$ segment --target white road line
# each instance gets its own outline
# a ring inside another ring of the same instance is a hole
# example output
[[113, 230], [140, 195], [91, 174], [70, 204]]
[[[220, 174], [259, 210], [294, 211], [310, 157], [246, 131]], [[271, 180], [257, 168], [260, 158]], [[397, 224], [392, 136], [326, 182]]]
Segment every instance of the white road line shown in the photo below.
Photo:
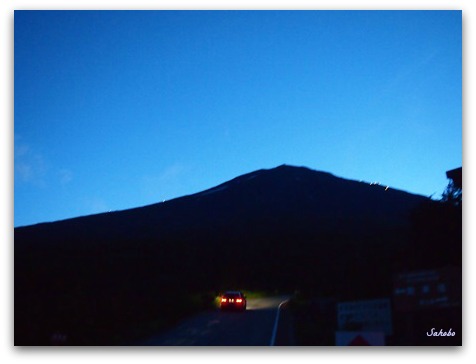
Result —
[[280, 310], [281, 306], [285, 303], [289, 301], [289, 299], [285, 299], [287, 300], [283, 301], [278, 305], [276, 317], [273, 330], [271, 339], [269, 347], [270, 346], [274, 346], [275, 344], [276, 337], [278, 326]]

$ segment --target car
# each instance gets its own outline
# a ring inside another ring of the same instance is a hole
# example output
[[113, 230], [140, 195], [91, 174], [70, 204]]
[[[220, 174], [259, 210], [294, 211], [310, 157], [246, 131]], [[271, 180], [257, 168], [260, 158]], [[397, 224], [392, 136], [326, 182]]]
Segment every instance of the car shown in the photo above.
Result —
[[220, 310], [236, 310], [245, 311], [247, 304], [246, 296], [240, 291], [226, 291], [221, 295], [220, 300]]

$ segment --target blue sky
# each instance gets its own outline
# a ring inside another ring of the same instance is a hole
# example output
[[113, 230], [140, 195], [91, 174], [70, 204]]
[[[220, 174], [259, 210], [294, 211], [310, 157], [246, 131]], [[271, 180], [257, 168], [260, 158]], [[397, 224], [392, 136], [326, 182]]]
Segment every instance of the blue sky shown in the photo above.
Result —
[[462, 80], [461, 11], [239, 11], [217, 12], [204, 11], [108, 12], [84, 11], [15, 11], [14, 29], [14, 225], [18, 226], [140, 206], [204, 190], [244, 173], [285, 163], [330, 172], [338, 176], [357, 180], [374, 181], [414, 193], [439, 197], [447, 183], [444, 171], [462, 166]]

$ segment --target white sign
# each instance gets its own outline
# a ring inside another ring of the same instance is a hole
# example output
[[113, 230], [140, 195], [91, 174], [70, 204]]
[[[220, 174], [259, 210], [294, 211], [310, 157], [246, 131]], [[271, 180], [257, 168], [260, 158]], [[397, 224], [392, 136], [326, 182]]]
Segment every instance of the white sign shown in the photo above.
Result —
[[387, 335], [392, 335], [391, 305], [389, 299], [377, 299], [379, 300], [355, 301], [338, 303], [337, 308], [337, 313], [338, 329], [345, 331], [383, 332]]

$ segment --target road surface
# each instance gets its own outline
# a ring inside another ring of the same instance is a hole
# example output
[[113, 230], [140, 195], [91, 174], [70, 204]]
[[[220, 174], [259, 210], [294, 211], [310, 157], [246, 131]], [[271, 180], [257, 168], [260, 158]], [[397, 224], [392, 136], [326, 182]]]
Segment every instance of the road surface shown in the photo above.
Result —
[[[282, 337], [287, 335], [282, 333], [283, 330], [288, 331], [287, 318], [283, 319], [282, 310], [278, 307], [290, 297], [286, 296], [277, 296], [273, 297], [248, 299], [246, 312], [222, 311], [218, 310], [208, 311], [183, 321], [175, 328], [163, 334], [149, 339], [141, 344], [147, 346], [260, 346], [279, 345]], [[282, 330], [283, 322], [286, 327]]]

